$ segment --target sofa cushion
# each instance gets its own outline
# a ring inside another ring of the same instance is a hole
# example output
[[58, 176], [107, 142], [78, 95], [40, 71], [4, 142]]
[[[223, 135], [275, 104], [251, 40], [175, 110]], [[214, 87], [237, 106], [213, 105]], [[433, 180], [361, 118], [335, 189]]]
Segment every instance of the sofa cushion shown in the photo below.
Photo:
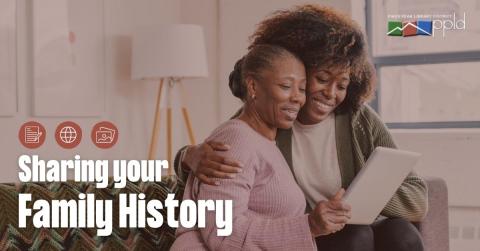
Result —
[[[66, 182], [42, 183], [0, 184], [0, 250], [114, 250], [118, 251], [125, 250], [168, 250], [175, 238], [175, 230], [166, 224], [157, 229], [149, 228], [118, 228], [118, 193], [145, 193], [147, 202], [150, 199], [156, 199], [164, 202], [169, 193], [175, 193], [175, 199], [181, 199], [183, 191], [183, 185], [178, 182], [175, 177], [169, 177], [158, 183], [135, 183], [129, 182], [125, 188], [118, 189], [113, 187], [111, 180], [107, 189], [97, 189], [94, 183], [84, 183]], [[96, 228], [33, 228], [32, 217], [27, 217], [27, 228], [18, 228], [18, 193], [32, 193], [32, 201], [26, 204], [30, 209], [34, 200], [43, 199], [47, 201], [65, 199], [71, 199], [78, 200], [78, 193], [95, 193], [95, 199], [108, 199], [113, 201], [113, 210], [112, 215], [113, 219], [112, 234], [108, 236], [97, 236]], [[160, 213], [166, 218], [166, 210], [162, 209]], [[178, 217], [178, 209], [175, 216]]]

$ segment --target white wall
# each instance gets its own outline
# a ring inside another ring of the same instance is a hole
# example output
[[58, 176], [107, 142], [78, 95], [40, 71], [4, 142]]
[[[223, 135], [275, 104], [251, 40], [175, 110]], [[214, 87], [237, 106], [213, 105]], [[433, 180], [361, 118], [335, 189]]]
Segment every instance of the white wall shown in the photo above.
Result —
[[[158, 83], [145, 83], [130, 80], [131, 34], [137, 26], [165, 23], [179, 23], [181, 16], [181, 7], [179, 1], [171, 0], [105, 0], [106, 64], [106, 82], [105, 111], [102, 117], [83, 118], [51, 117], [31, 117], [32, 111], [32, 84], [31, 16], [29, 12], [31, 1], [18, 0], [17, 13], [18, 31], [17, 35], [18, 74], [17, 89], [18, 111], [14, 117], [0, 117], [0, 157], [2, 161], [0, 182], [7, 182], [17, 181], [17, 157], [22, 154], [38, 154], [45, 159], [70, 159], [76, 154], [80, 154], [82, 158], [103, 159], [145, 159], [153, 120], [154, 106]], [[118, 126], [120, 138], [116, 146], [108, 150], [101, 150], [95, 147], [90, 140], [89, 133], [94, 124], [102, 120], [110, 120]], [[72, 150], [66, 150], [59, 147], [54, 140], [53, 135], [56, 125], [65, 120], [71, 120], [76, 122], [82, 127], [84, 136], [82, 141], [78, 147]], [[43, 146], [35, 150], [26, 150], [18, 141], [18, 130], [23, 123], [30, 120], [40, 121], [47, 129], [47, 138]], [[159, 150], [159, 154], [165, 152], [163, 145]]]

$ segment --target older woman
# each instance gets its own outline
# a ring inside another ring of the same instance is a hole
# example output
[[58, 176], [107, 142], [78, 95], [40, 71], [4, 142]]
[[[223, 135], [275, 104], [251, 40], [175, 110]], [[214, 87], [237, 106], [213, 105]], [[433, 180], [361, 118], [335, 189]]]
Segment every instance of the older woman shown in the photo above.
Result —
[[[347, 188], [370, 155], [377, 146], [397, 148], [386, 127], [373, 110], [364, 104], [374, 91], [374, 72], [367, 58], [365, 41], [359, 28], [351, 19], [328, 8], [306, 5], [290, 10], [278, 12], [261, 23], [252, 37], [252, 46], [259, 44], [273, 44], [283, 46], [300, 57], [306, 66], [307, 74], [307, 83], [306, 102], [291, 130], [280, 130], [276, 138], [277, 144], [282, 152], [306, 198], [309, 206], [315, 211], [321, 211], [323, 202], [328, 202], [340, 187]], [[340, 231], [316, 238], [318, 250], [423, 250], [423, 244], [419, 233], [411, 222], [421, 220], [427, 209], [427, 189], [423, 180], [412, 172], [405, 180], [382, 212], [377, 221], [372, 226], [360, 226], [348, 225]], [[190, 170], [206, 184], [215, 184], [211, 177], [229, 178], [237, 172], [240, 165], [238, 160], [221, 158], [212, 150], [231, 151], [235, 148], [216, 141], [208, 141], [200, 145], [188, 147], [178, 153], [177, 172], [181, 177], [187, 175]], [[319, 222], [327, 223], [331, 220], [321, 215]]]
[[320, 217], [316, 212], [305, 214], [305, 197], [295, 181], [284, 158], [275, 143], [277, 128], [290, 129], [305, 101], [305, 89], [306, 81], [304, 65], [297, 57], [281, 47], [269, 45], [258, 45], [251, 48], [249, 53], [237, 63], [230, 79], [236, 95], [244, 101], [242, 112], [238, 117], [222, 124], [212, 133], [208, 140], [222, 141], [232, 146], [232, 151], [218, 153], [224, 158], [238, 159], [244, 163], [243, 171], [231, 179], [219, 180], [219, 186], [204, 185], [193, 175], [189, 177], [184, 194], [184, 199], [203, 200], [233, 200], [233, 230], [231, 236], [220, 236], [216, 235], [215, 214], [207, 211], [205, 228], [186, 228], [180, 227], [177, 231], [177, 238], [171, 250], [301, 250], [314, 250], [315, 244], [314, 237], [324, 234], [328, 231], [339, 230], [348, 219], [347, 207], [343, 207], [341, 202], [330, 203], [331, 211], [338, 210], [344, 212], [340, 215], [330, 213], [330, 217], [338, 223], [327, 229], [320, 227], [317, 221]]

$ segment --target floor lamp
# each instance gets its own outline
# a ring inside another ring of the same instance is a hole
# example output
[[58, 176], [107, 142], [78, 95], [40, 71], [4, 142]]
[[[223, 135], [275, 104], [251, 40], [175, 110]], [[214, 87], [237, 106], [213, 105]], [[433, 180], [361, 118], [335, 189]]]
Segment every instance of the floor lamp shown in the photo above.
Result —
[[[180, 88], [180, 96], [182, 104], [185, 99], [185, 93], [182, 80], [186, 78], [204, 77], [208, 76], [206, 55], [204, 39], [202, 27], [197, 25], [177, 24], [171, 25], [163, 25], [139, 29], [134, 35], [132, 46], [132, 79], [136, 80], [140, 79], [154, 81], [159, 83], [159, 87], [157, 95], [154, 121], [148, 155], [148, 159], [154, 159], [157, 149], [160, 125], [160, 112], [162, 104], [166, 102], [162, 98], [166, 98], [167, 122], [167, 157], [171, 167], [172, 163], [172, 122], [171, 91], [175, 88]], [[182, 112], [185, 125], [188, 133], [190, 144], [195, 144], [195, 140], [193, 131], [186, 106], [182, 105]], [[168, 175], [173, 175], [172, 168], [168, 168]], [[165, 89], [166, 96], [162, 93]]]

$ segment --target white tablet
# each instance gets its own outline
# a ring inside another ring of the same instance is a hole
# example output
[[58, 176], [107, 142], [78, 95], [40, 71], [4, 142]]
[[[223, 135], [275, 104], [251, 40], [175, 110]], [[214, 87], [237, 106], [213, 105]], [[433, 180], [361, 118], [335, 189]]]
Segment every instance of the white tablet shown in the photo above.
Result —
[[400, 186], [403, 181], [413, 169], [421, 155], [417, 153], [400, 150], [381, 147], [377, 147], [368, 159], [364, 168], [358, 173], [346, 192], [343, 200], [351, 206], [351, 218], [347, 224], [363, 224], [368, 225], [373, 223], [376, 218], [392, 197]]

